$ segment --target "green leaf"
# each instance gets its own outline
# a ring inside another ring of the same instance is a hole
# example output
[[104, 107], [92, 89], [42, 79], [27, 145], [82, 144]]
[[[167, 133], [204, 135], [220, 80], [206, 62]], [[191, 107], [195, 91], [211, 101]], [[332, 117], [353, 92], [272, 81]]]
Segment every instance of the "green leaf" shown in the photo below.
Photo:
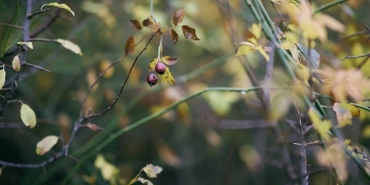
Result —
[[42, 139], [42, 140], [37, 143], [36, 148], [37, 146], [36, 151], [36, 153], [39, 155], [43, 155], [49, 151], [50, 151], [51, 148], [57, 143], [59, 138], [57, 136], [51, 135], [49, 136], [47, 136]]
[[22, 122], [27, 126], [29, 126], [31, 129], [35, 127], [36, 125], [36, 116], [34, 111], [26, 104], [23, 104], [23, 102], [20, 110], [20, 114]]
[[50, 4], [46, 4], [42, 5], [41, 10], [43, 10], [43, 7], [46, 6], [51, 6], [60, 8], [64, 9], [68, 11], [74, 16], [75, 16], [75, 13], [71, 10], [69, 6], [63, 3], [64, 4], [54, 3], [48, 3]]
[[80, 55], [81, 57], [83, 54], [79, 46], [68, 40], [59, 39], [55, 40], [60, 43], [62, 46], [71, 51], [75, 53]]

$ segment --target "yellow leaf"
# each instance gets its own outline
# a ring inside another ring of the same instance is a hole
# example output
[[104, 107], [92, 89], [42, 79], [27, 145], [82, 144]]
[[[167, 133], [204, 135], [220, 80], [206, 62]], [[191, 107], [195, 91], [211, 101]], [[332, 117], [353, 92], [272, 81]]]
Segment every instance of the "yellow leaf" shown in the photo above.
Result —
[[6, 73], [4, 69], [4, 67], [3, 65], [3, 69], [0, 70], [0, 89], [3, 88], [3, 87], [5, 83]]
[[248, 45], [243, 45], [239, 47], [237, 52], [236, 56], [245, 55], [255, 50], [254, 49], [252, 46]]
[[30, 49], [33, 49], [33, 45], [32, 42], [19, 42], [16, 44], [20, 45], [24, 45], [23, 44], [27, 45]]
[[346, 103], [334, 103], [333, 108], [334, 112], [335, 110], [337, 120], [338, 122], [338, 126], [341, 127], [342, 127], [353, 124], [352, 123], [352, 116], [349, 110], [350, 108], [350, 104]]
[[64, 9], [68, 11], [74, 16], [75, 16], [75, 13], [71, 10], [69, 6], [63, 3], [64, 4], [54, 3], [48, 3], [50, 4], [46, 4], [42, 5], [41, 10], [43, 10], [43, 7], [46, 6], [52, 6]]
[[13, 70], [17, 72], [19, 71], [21, 67], [20, 63], [20, 59], [18, 55], [16, 55], [13, 59], [12, 64]]
[[268, 63], [269, 60], [269, 56], [266, 51], [261, 47], [263, 46], [259, 46], [256, 48]]
[[288, 113], [290, 107], [290, 103], [291, 101], [287, 98], [285, 94], [278, 94], [276, 95], [271, 97], [271, 104], [272, 106], [269, 115], [269, 119], [275, 121], [277, 121], [283, 117]]
[[57, 143], [59, 138], [57, 136], [51, 135], [49, 136], [47, 136], [42, 139], [42, 140], [37, 143], [36, 148], [37, 146], [36, 151], [36, 153], [39, 155], [43, 155], [49, 151], [50, 151], [51, 148]]
[[360, 109], [354, 106], [355, 105], [350, 105], [350, 112], [352, 116], [356, 117], [360, 117]]
[[166, 70], [164, 74], [162, 76], [161, 74], [161, 79], [170, 84], [173, 85], [175, 84], [175, 80], [171, 72], [170, 73], [170, 69], [167, 67], [166, 66]]
[[21, 119], [22, 121], [25, 125], [30, 127], [31, 129], [35, 127], [36, 125], [36, 116], [34, 111], [26, 104], [22, 104], [21, 106], [20, 113]]
[[332, 17], [324, 14], [320, 14], [319, 16], [318, 14], [317, 20], [324, 25], [329, 28], [335, 31], [340, 32], [341, 32], [341, 33], [345, 31], [345, 26], [341, 23]]
[[309, 69], [307, 67], [300, 63], [296, 64], [298, 65], [298, 68], [294, 71], [298, 79], [302, 80], [304, 83], [308, 83], [308, 80], [310, 76]]
[[315, 111], [311, 108], [310, 108], [308, 112], [308, 114], [315, 128], [318, 132], [323, 138], [325, 141], [329, 141], [330, 139], [330, 135], [328, 134], [330, 130], [331, 126], [331, 124], [330, 120], [321, 120]]
[[156, 178], [158, 174], [162, 172], [163, 169], [159, 166], [155, 166], [151, 164], [146, 165], [143, 169], [143, 170], [146, 174], [147, 176], [152, 178]]
[[157, 63], [157, 62], [161, 62], [157, 60], [159, 59], [158, 58], [154, 58], [149, 64], [148, 68], [149, 70], [149, 72], [154, 71], [155, 67]]
[[259, 39], [261, 35], [262, 31], [262, 25], [260, 24], [252, 24], [252, 27], [250, 28], [250, 32], [254, 34], [252, 35], [254, 35], [256, 39]]
[[362, 135], [365, 139], [366, 138], [370, 138], [370, 125], [367, 125], [365, 128], [364, 130], [363, 128]]
[[79, 46], [68, 40], [59, 39], [55, 40], [60, 43], [62, 46], [71, 51], [82, 56], [83, 55]]
[[110, 180], [115, 179], [119, 172], [119, 169], [110, 163], [106, 161], [102, 154], [98, 154], [97, 157], [94, 162], [94, 166], [100, 170], [104, 179], [106, 180]]
[[216, 114], [220, 116], [224, 116], [228, 114], [232, 107], [232, 104], [238, 100], [240, 98], [239, 97], [236, 93], [220, 92], [209, 92], [203, 95], [212, 109]]

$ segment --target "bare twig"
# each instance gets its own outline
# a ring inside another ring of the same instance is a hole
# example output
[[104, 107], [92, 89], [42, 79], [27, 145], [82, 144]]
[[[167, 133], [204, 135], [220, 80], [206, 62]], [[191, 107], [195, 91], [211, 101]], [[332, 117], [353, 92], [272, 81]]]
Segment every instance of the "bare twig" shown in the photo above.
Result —
[[27, 18], [32, 19], [33, 17], [34, 16], [35, 16], [42, 13], [52, 10], [52, 8], [48, 8], [41, 10], [37, 12], [27, 15]]
[[22, 30], [24, 30], [23, 27], [15, 25], [4, 23], [0, 23], [0, 25], [2, 25], [11, 27], [16, 28]]
[[36, 65], [26, 62], [25, 65], [35, 68], [41, 70], [51, 73], [51, 71], [47, 69], [40, 66]]

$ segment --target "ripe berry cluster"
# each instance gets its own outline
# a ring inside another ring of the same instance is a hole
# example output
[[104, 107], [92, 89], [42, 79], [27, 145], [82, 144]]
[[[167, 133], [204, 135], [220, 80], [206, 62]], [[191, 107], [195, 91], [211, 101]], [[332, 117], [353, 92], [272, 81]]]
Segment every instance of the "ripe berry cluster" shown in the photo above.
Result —
[[[163, 63], [159, 61], [158, 62], [155, 67], [155, 69], [156, 73], [157, 73], [161, 75], [165, 73], [166, 71], [166, 65]], [[158, 79], [157, 75], [153, 73], [152, 73], [147, 76], [147, 82], [151, 87], [156, 84]]]

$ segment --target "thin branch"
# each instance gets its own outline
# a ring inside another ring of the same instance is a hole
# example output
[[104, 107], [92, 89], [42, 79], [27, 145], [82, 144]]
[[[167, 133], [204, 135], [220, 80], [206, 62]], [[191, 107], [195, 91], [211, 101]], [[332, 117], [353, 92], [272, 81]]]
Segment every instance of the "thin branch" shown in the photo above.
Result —
[[17, 163], [13, 163], [4, 161], [0, 161], [0, 165], [6, 166], [7, 167], [24, 168], [41, 168], [54, 161], [59, 158], [63, 156], [63, 153], [61, 152], [56, 155], [43, 162], [35, 164], [29, 164]]
[[22, 30], [24, 30], [24, 28], [20, 26], [10, 24], [4, 23], [0, 23], [0, 25], [8, 26], [11, 27], [16, 28]]
[[51, 73], [53, 73], [51, 71], [45, 68], [41, 67], [37, 65], [36, 65], [26, 62], [25, 65], [35, 68], [41, 70]]
[[60, 43], [58, 42], [54, 39], [39, 38], [30, 38], [29, 41], [34, 42], [47, 42]]
[[343, 59], [341, 60], [350, 59], [355, 59], [359, 58], [368, 57], [370, 56], [370, 53], [368, 53], [366, 54], [354, 56], [347, 56]]
[[336, 0], [338, 1], [333, 1], [333, 2], [323, 5], [317, 8], [313, 13], [313, 15], [314, 15], [323, 11], [332, 7], [336, 5], [341, 4], [349, 0]]
[[221, 120], [219, 124], [217, 126], [221, 129], [225, 129], [223, 130], [230, 129], [247, 129], [262, 128], [266, 128], [271, 127], [271, 125], [270, 121], [266, 120], [228, 120], [224, 119], [226, 120]]
[[31, 19], [35, 16], [42, 13], [52, 10], [52, 8], [47, 8], [42, 10], [41, 10], [37, 12], [33, 13], [29, 15], [26, 16], [28, 17], [26, 18]]
[[369, 31], [365, 30], [361, 30], [363, 31], [359, 31], [355, 33], [349, 35], [340, 39], [339, 40], [339, 41], [343, 41], [355, 36], [367, 34], [369, 34]]

